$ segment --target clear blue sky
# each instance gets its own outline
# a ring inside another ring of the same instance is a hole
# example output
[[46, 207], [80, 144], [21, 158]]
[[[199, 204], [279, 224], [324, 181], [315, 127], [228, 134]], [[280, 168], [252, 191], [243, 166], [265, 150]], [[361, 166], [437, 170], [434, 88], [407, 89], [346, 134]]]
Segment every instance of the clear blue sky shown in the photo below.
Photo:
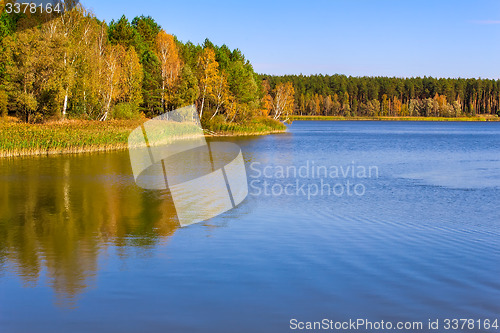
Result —
[[167, 32], [175, 35], [184, 42], [202, 43], [206, 37], [216, 44], [227, 44], [231, 49], [239, 48], [251, 62], [257, 72], [272, 74], [332, 74], [337, 73], [355, 76], [392, 76], [403, 77], [416, 76], [500, 78], [500, 0], [442, 1], [411, 1], [407, 0], [381, 1], [332, 0], [328, 1], [239, 1], [183, 1], [81, 0], [85, 7], [92, 9], [96, 16], [107, 21], [119, 19], [123, 13], [130, 19], [141, 14], [152, 16]]

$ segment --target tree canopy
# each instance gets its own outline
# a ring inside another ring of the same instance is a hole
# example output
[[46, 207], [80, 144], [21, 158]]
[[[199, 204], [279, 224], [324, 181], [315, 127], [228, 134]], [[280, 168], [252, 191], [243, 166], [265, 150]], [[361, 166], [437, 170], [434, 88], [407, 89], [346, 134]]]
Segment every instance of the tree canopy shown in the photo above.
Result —
[[180, 42], [174, 35], [168, 33], [151, 17], [137, 16], [131, 21], [125, 16], [108, 24], [99, 20], [80, 5], [61, 17], [32, 29], [17, 30], [17, 18], [5, 15], [0, 16], [0, 46], [2, 53], [0, 60], [0, 110], [29, 122], [36, 122], [67, 117], [104, 120], [118, 116], [119, 110], [127, 109], [138, 117], [140, 112], [149, 117], [183, 106], [196, 103], [203, 121], [217, 117], [223, 121], [245, 121], [261, 114], [262, 96], [262, 84], [249, 62], [239, 50], [230, 50], [226, 45], [218, 46], [207, 40], [201, 45]]

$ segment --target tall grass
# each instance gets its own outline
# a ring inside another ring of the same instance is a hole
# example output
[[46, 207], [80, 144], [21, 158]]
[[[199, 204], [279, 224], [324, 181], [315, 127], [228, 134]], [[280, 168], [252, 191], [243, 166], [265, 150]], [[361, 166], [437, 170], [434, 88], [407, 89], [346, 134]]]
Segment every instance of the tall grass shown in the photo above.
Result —
[[239, 123], [219, 121], [214, 120], [207, 123], [204, 126], [208, 133], [221, 136], [228, 135], [257, 135], [286, 132], [286, 126], [279, 121], [269, 118], [263, 117], [259, 117], [243, 123]]
[[104, 122], [92, 121], [82, 121], [73, 120], [69, 121], [56, 122], [41, 124], [29, 124], [9, 122], [0, 122], [0, 156], [11, 156], [32, 155], [94, 151], [101, 151], [115, 149], [125, 149], [127, 145], [128, 136], [133, 129], [142, 124], [146, 120], [113, 120]]
[[[127, 149], [129, 133], [149, 119], [142, 119], [138, 120], [112, 120], [103, 122], [95, 121], [72, 120], [39, 124], [28, 124], [11, 121], [0, 120], [0, 157], [31, 155], [40, 155], [64, 153], [73, 153], [122, 149]], [[242, 124], [219, 122], [212, 122], [205, 126], [209, 135], [223, 136], [228, 135], [243, 135], [266, 134], [286, 131], [286, 126], [278, 121], [266, 118], [260, 118]], [[172, 126], [168, 126], [163, 130], [172, 138], [179, 136], [189, 135], [193, 133], [193, 127], [185, 124], [181, 126], [173, 123]], [[153, 136], [150, 140], [154, 142], [156, 140]]]

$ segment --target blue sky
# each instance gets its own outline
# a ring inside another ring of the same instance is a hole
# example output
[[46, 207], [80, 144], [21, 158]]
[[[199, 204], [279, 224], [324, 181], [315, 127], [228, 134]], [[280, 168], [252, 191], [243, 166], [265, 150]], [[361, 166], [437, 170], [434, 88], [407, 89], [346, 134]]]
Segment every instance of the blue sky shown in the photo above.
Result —
[[358, 1], [354, 0], [266, 1], [183, 1], [81, 0], [85, 7], [92, 9], [96, 16], [107, 21], [119, 19], [123, 13], [130, 19], [138, 15], [151, 15], [167, 32], [175, 35], [184, 42], [202, 43], [206, 37], [216, 44], [225, 44], [232, 48], [239, 48], [251, 62], [257, 72], [272, 74], [343, 74], [355, 76], [388, 76], [407, 77], [416, 76], [500, 78], [500, 0], [480, 1], [404, 1]]

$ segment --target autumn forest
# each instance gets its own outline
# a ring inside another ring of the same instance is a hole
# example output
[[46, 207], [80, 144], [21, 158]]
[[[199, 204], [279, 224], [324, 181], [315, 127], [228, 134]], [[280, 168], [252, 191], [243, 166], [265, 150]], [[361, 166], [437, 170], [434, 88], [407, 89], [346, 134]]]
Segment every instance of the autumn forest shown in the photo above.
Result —
[[277, 76], [257, 74], [240, 50], [214, 44], [207, 39], [202, 45], [179, 41], [175, 36], [164, 31], [152, 17], [139, 16], [130, 21], [124, 16], [117, 21], [102, 22], [80, 5], [61, 17], [30, 29], [24, 29], [30, 18], [22, 14], [2, 14], [0, 21], [0, 115], [16, 117], [27, 123], [36, 123], [67, 118], [92, 120], [131, 119], [154, 116], [185, 105], [196, 104], [203, 122], [243, 123], [253, 119], [269, 119], [286, 120], [292, 114], [300, 115], [360, 117], [388, 116], [445, 117], [458, 117], [500, 113], [500, 81], [480, 79], [395, 78], [379, 77], [352, 77], [343, 75]]
[[[206, 40], [203, 45], [181, 42], [174, 36], [165, 32], [151, 17], [137, 17], [130, 21], [125, 17], [108, 24], [99, 20], [80, 5], [62, 16], [31, 29], [23, 29], [31, 18], [21, 14], [2, 14], [0, 21], [0, 111], [3, 116], [15, 116], [28, 123], [38, 123], [65, 118], [94, 120], [121, 119], [132, 119], [143, 116], [151, 117], [185, 105], [196, 104], [203, 122], [243, 122], [272, 115], [278, 118], [283, 112], [283, 107], [290, 107], [291, 99], [281, 98], [280, 93], [294, 93], [278, 85], [274, 91], [265, 91], [260, 79], [239, 49], [231, 50], [225, 45], [217, 46]], [[262, 102], [272, 100], [268, 105]]]
[[350, 77], [344, 75], [282, 76], [271, 76], [263, 75], [262, 78], [269, 87], [274, 87], [285, 82], [292, 82], [294, 89], [294, 112], [299, 115], [348, 116], [372, 117], [376, 116], [415, 117], [448, 117], [475, 116], [479, 114], [495, 115], [500, 114], [500, 80], [476, 79], [450, 79], [426, 77], [422, 78]]

